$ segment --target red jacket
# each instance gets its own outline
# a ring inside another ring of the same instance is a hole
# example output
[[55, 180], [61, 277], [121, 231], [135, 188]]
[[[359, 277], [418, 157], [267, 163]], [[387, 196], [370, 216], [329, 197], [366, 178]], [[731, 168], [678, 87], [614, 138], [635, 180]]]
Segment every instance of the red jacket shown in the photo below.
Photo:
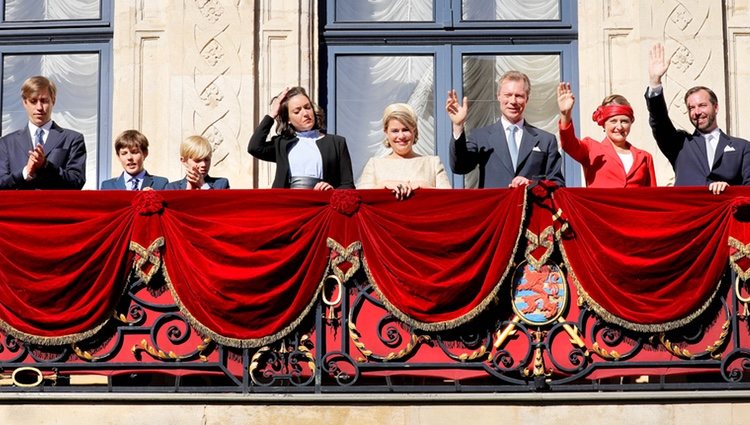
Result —
[[576, 138], [572, 122], [564, 128], [560, 122], [559, 127], [562, 149], [582, 165], [587, 187], [600, 188], [645, 187], [656, 186], [656, 180], [652, 156], [647, 152], [634, 147], [630, 144], [630, 151], [633, 156], [633, 164], [626, 176], [623, 164], [611, 143], [606, 137], [601, 143], [589, 137], [580, 140]]

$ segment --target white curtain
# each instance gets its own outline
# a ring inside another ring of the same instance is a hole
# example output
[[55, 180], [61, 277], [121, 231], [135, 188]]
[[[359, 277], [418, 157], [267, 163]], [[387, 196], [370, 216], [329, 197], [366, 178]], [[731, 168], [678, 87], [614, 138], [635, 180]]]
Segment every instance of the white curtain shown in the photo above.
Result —
[[101, 0], [5, 0], [5, 21], [61, 20], [100, 19]]
[[433, 0], [338, 0], [336, 3], [336, 21], [394, 22], [426, 22], [434, 21], [433, 4]]
[[418, 115], [419, 141], [413, 148], [418, 154], [435, 155], [435, 114], [434, 61], [432, 56], [344, 56], [337, 59], [336, 100], [337, 133], [347, 138], [347, 144], [352, 158], [355, 180], [358, 180], [365, 163], [370, 157], [387, 155], [389, 151], [382, 143], [385, 138], [382, 127], [382, 116], [384, 108], [389, 104], [397, 102], [409, 103]]
[[57, 87], [57, 97], [53, 112], [53, 120], [63, 127], [81, 132], [85, 137], [87, 152], [87, 164], [86, 168], [87, 180], [85, 188], [96, 189], [97, 165], [97, 157], [99, 89], [99, 54], [84, 54], [5, 55], [3, 64], [2, 123], [2, 135], [27, 126], [28, 119], [21, 102], [20, 89], [26, 78], [36, 75], [43, 75], [53, 81]]
[[469, 21], [482, 21], [495, 20], [502, 21], [506, 20], [510, 21], [519, 20], [560, 20], [560, 14], [559, 0], [495, 0], [494, 2], [489, 0], [462, 0], [462, 19]]

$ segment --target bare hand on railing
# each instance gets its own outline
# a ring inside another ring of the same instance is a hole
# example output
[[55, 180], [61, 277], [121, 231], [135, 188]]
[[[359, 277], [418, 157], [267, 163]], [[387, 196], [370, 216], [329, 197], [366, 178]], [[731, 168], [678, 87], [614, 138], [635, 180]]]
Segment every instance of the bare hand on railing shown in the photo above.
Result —
[[397, 200], [403, 200], [409, 198], [413, 194], [415, 190], [419, 188], [420, 186], [416, 184], [411, 184], [411, 182], [407, 182], [389, 185], [388, 183], [385, 187], [393, 192], [394, 195]]

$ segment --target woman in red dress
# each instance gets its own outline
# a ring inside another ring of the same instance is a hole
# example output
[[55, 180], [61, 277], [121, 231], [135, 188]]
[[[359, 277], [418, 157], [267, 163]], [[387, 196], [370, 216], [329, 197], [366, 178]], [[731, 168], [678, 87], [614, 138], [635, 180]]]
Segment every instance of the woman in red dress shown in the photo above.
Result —
[[562, 148], [565, 152], [581, 164], [583, 168], [587, 187], [599, 188], [642, 187], [656, 186], [656, 182], [652, 155], [631, 145], [627, 140], [634, 118], [633, 111], [627, 99], [619, 95], [608, 95], [593, 114], [593, 120], [605, 129], [605, 138], [600, 142], [587, 137], [580, 140], [576, 137], [572, 121], [572, 109], [576, 101], [569, 84], [562, 82], [558, 87], [558, 104], [560, 111], [559, 129]]

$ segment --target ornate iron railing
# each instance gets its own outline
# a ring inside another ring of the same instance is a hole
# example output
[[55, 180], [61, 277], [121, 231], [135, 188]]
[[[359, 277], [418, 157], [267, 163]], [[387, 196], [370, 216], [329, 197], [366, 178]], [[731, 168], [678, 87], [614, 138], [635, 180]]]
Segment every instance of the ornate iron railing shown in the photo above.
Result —
[[526, 322], [513, 310], [508, 293], [498, 296], [494, 305], [462, 327], [445, 332], [426, 332], [413, 329], [390, 314], [361, 269], [345, 283], [331, 274], [317, 303], [296, 330], [278, 342], [256, 349], [241, 349], [224, 346], [196, 332], [178, 308], [159, 275], [146, 284], [133, 276], [114, 317], [98, 334], [80, 343], [63, 346], [39, 346], [23, 343], [9, 335], [3, 335], [0, 346], [0, 391], [57, 392], [85, 391], [104, 392], [199, 392], [272, 393], [380, 392], [492, 392], [664, 390], [695, 389], [749, 389], [750, 383], [745, 373], [750, 366], [750, 328], [745, 285], [728, 271], [714, 304], [691, 325], [664, 333], [638, 333], [609, 324], [584, 306], [579, 306], [576, 294], [572, 292], [560, 320], [538, 326]]

